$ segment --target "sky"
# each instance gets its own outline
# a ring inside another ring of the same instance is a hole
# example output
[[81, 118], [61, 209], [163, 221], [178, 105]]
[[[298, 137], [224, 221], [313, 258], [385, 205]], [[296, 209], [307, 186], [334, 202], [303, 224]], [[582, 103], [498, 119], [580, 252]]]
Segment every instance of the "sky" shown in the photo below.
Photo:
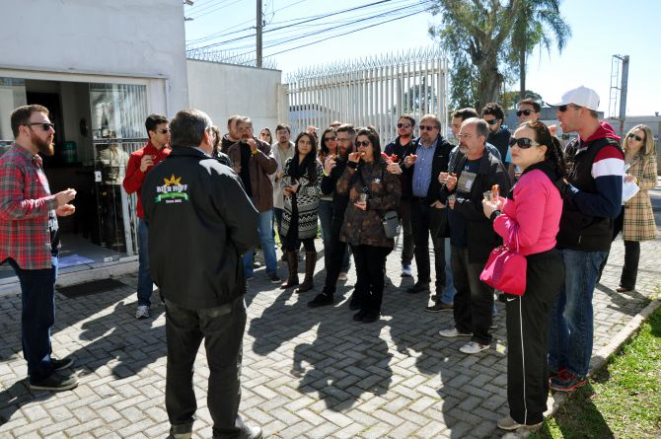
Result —
[[[554, 47], [550, 53], [536, 49], [528, 61], [527, 88], [540, 94], [545, 101], [552, 101], [560, 97], [564, 91], [582, 85], [595, 89], [600, 97], [600, 110], [610, 116], [609, 105], [612, 55], [630, 55], [629, 78], [627, 100], [627, 115], [652, 115], [656, 112], [661, 113], [661, 46], [655, 37], [661, 20], [661, 0], [564, 0], [561, 4], [561, 13], [573, 31], [562, 54]], [[439, 22], [439, 18], [425, 12], [413, 16], [274, 56], [276, 67], [286, 73], [313, 66], [382, 54], [405, 51], [435, 45], [428, 32], [429, 26]], [[193, 7], [185, 6], [184, 14], [195, 19], [186, 22], [187, 41], [222, 32], [229, 35], [205, 42], [207, 44], [243, 35], [236, 31], [254, 25], [256, 0], [197, 0]], [[264, 13], [267, 24], [265, 30], [286, 24], [286, 20], [292, 20], [364, 5], [376, 0], [264, 0]], [[317, 22], [284, 31], [263, 34], [265, 47], [281, 35], [294, 36], [301, 30], [323, 30], [322, 26]], [[247, 38], [218, 48], [237, 48], [240, 53], [254, 50], [254, 38]], [[264, 55], [291, 47], [293, 43], [264, 50]], [[352, 14], [336, 16], [335, 21], [366, 14], [356, 10]], [[393, 0], [392, 5], [411, 3], [415, 0]], [[342, 32], [341, 23], [337, 23], [338, 31], [331, 31], [328, 35]], [[517, 84], [508, 85], [509, 90], [519, 90]], [[381, 9], [392, 8], [387, 3]]]

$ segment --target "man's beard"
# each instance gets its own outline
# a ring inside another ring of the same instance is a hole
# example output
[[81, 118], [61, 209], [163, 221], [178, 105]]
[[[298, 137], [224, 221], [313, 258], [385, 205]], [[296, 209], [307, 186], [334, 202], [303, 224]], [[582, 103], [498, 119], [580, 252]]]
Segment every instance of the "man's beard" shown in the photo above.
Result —
[[459, 151], [463, 154], [465, 155], [468, 151], [469, 149], [465, 144], [461, 143], [459, 145]]
[[350, 152], [350, 148], [342, 146], [338, 146], [339, 155], [344, 159], [346, 159], [351, 151]]
[[31, 141], [37, 148], [39, 152], [46, 156], [54, 156], [54, 145], [51, 141], [47, 141], [43, 140], [33, 133], [31, 137]]

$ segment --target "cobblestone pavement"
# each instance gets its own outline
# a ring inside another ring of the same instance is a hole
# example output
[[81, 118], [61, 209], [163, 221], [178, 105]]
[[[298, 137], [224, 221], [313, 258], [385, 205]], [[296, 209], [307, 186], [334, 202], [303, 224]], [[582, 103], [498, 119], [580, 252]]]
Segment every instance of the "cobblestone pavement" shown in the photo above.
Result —
[[[268, 438], [485, 438], [500, 437], [494, 422], [507, 413], [504, 308], [499, 302], [494, 341], [490, 350], [471, 356], [457, 351], [462, 342], [440, 338], [438, 330], [452, 324], [452, 313], [430, 314], [423, 311], [427, 298], [402, 292], [412, 281], [399, 278], [399, 251], [388, 257], [388, 279], [381, 321], [368, 325], [353, 322], [346, 300], [356, 277], [352, 270], [348, 282], [338, 290], [342, 301], [335, 306], [311, 310], [305, 304], [315, 293], [300, 295], [275, 289], [267, 280], [263, 269], [257, 270], [246, 297], [249, 315], [244, 345], [242, 415], [250, 423], [262, 426]], [[26, 366], [20, 351], [20, 296], [0, 297], [0, 438], [166, 438], [169, 426], [164, 405], [166, 358], [163, 305], [158, 304], [152, 307], [152, 318], [138, 321], [134, 317], [136, 275], [119, 278], [126, 286], [110, 292], [70, 299], [58, 294], [56, 325], [53, 332], [54, 351], [58, 356], [74, 355], [80, 384], [76, 390], [57, 394], [29, 391], [26, 386]], [[612, 338], [644, 306], [661, 278], [661, 239], [643, 244], [637, 293], [615, 294], [623, 259], [623, 242], [616, 241], [601, 283], [595, 294], [595, 352]], [[199, 406], [194, 438], [211, 438], [211, 420], [206, 407], [206, 379], [209, 373], [202, 350], [196, 362], [195, 383]], [[318, 286], [323, 282], [323, 257], [319, 261], [315, 281]]]

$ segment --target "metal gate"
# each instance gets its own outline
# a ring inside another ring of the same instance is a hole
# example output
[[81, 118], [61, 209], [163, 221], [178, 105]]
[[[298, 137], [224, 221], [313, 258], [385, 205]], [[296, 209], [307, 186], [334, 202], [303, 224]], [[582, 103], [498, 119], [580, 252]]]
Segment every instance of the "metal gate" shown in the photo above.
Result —
[[434, 113], [443, 121], [443, 131], [447, 130], [447, 59], [439, 48], [427, 48], [401, 53], [378, 56], [314, 68], [304, 69], [289, 75], [286, 79], [287, 111], [289, 123], [294, 133], [304, 130], [311, 125], [324, 130], [334, 121], [350, 123], [356, 126], [375, 126], [384, 141], [397, 136], [396, 123], [401, 114], [411, 114], [418, 120], [423, 114]]

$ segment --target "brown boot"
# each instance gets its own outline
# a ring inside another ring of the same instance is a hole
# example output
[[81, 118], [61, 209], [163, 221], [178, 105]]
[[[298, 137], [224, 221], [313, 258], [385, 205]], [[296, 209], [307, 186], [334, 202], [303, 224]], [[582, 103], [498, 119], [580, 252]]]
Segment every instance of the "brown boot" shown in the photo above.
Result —
[[306, 292], [314, 288], [313, 279], [315, 267], [316, 266], [317, 254], [316, 252], [306, 252], [305, 262], [306, 266], [305, 277], [304, 281], [301, 285], [297, 291], [297, 293], [301, 293]]
[[289, 276], [287, 282], [283, 283], [280, 288], [283, 289], [288, 289], [299, 285], [298, 270], [298, 256], [296, 252], [286, 252], [286, 258], [289, 270]]

